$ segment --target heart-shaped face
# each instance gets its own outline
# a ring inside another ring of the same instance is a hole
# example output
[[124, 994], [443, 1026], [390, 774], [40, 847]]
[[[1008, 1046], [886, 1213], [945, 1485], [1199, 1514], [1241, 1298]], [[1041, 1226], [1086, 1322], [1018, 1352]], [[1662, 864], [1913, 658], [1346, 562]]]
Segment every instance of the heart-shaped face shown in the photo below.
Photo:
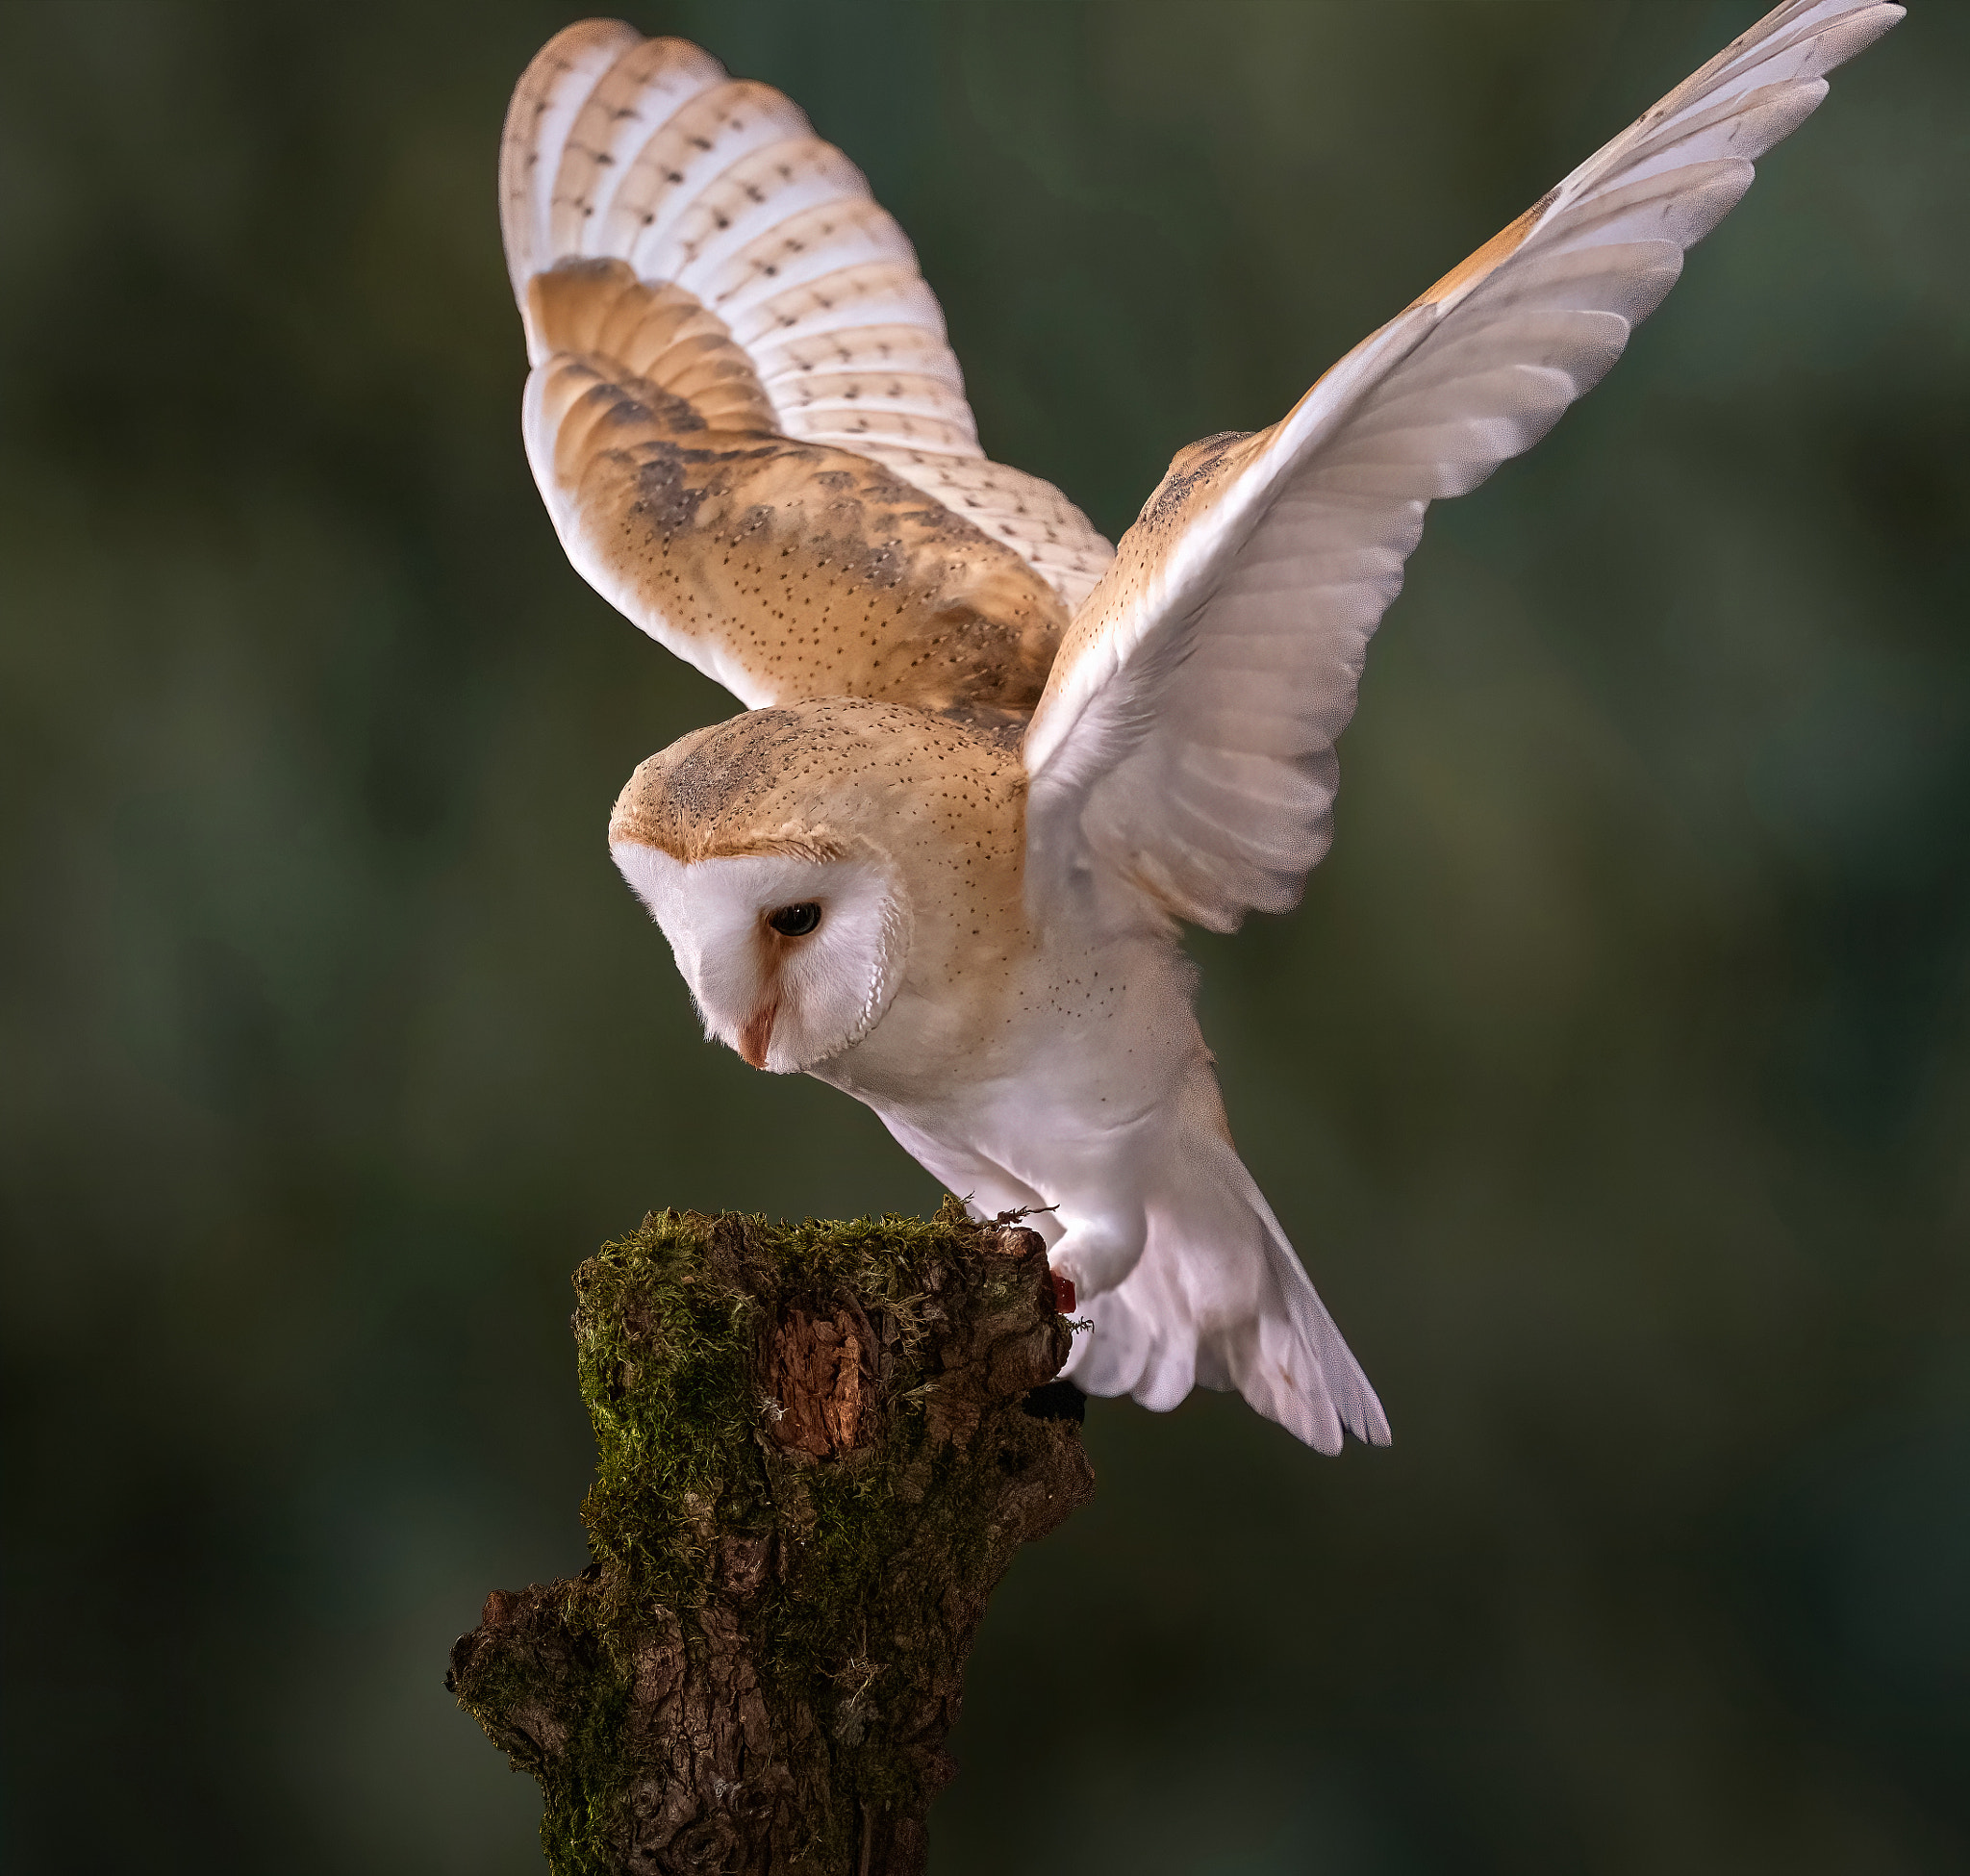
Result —
[[710, 1036], [726, 1043], [753, 1066], [780, 1074], [805, 1071], [837, 1055], [864, 1038], [881, 1018], [900, 979], [908, 946], [908, 907], [893, 870], [872, 850], [822, 862], [790, 850], [682, 862], [653, 846], [622, 838], [611, 843], [618, 867], [665, 932]]

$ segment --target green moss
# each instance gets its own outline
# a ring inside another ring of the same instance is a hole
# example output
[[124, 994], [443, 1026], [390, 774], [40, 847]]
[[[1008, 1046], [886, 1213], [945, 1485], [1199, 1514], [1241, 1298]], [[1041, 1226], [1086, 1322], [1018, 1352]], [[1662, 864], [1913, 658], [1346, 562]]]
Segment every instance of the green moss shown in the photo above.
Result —
[[[579, 1380], [598, 1443], [597, 1478], [582, 1510], [596, 1558], [621, 1565], [638, 1589], [682, 1610], [696, 1606], [711, 1562], [703, 1537], [711, 1512], [720, 1533], [763, 1529], [773, 1518], [772, 1488], [756, 1436], [774, 1408], [762, 1384], [761, 1330], [775, 1304], [820, 1303], [844, 1292], [879, 1305], [897, 1332], [885, 1353], [898, 1363], [885, 1389], [907, 1392], [930, 1379], [914, 1365], [934, 1271], [972, 1251], [977, 1231], [954, 1200], [930, 1222], [906, 1217], [774, 1227], [759, 1217], [720, 1218], [670, 1211], [650, 1214], [635, 1233], [608, 1245], [576, 1275]], [[831, 1533], [846, 1534], [839, 1492], [818, 1492], [817, 1511]], [[850, 1498], [867, 1503], [877, 1482], [852, 1463], [842, 1471]]]

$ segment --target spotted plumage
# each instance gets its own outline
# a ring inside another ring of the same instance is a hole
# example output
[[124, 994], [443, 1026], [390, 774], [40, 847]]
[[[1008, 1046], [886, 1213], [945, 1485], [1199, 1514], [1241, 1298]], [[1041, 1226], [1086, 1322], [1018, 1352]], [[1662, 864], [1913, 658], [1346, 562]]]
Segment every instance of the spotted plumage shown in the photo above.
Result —
[[1752, 163], [1818, 105], [1830, 71], [1902, 16], [1883, 0], [1788, 0], [1331, 368], [1277, 424], [1183, 449], [1116, 549], [1050, 485], [984, 458], [939, 312], [906, 240], [849, 162], [771, 88], [732, 79], [700, 49], [605, 20], [571, 26], [540, 53], [515, 91], [499, 164], [505, 244], [532, 363], [523, 410], [527, 453], [573, 565], [644, 630], [729, 688], [748, 709], [645, 761], [618, 800], [608, 834], [617, 863], [669, 937], [708, 1029], [759, 1068], [811, 1074], [865, 1101], [920, 1161], [983, 1214], [1028, 1207], [1091, 1321], [1068, 1370], [1084, 1388], [1172, 1407], [1196, 1384], [1228, 1388], [1317, 1448], [1389, 1437], [1381, 1408], [1233, 1147], [1175, 934], [1180, 920], [1228, 931], [1251, 909], [1287, 910], [1328, 844], [1336, 761], [1369, 637], [1395, 596], [1430, 500], [1463, 493], [1535, 441], [1606, 370], [1753, 176]]

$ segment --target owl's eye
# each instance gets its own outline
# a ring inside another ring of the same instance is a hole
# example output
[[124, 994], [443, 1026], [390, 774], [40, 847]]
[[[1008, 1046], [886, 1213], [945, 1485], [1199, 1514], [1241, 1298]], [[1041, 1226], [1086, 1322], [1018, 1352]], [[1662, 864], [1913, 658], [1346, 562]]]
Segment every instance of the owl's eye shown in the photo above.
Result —
[[777, 908], [768, 916], [767, 924], [778, 934], [791, 938], [803, 937], [813, 932], [821, 921], [821, 908], [817, 902], [805, 901]]

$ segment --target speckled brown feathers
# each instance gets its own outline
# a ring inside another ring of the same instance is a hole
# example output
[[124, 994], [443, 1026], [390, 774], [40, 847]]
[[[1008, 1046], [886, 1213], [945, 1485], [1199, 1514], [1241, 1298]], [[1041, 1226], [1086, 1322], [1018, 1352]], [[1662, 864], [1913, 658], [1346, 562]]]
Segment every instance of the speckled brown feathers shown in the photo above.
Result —
[[820, 863], [838, 859], [858, 837], [872, 836], [889, 850], [922, 850], [924, 866], [949, 859], [968, 875], [985, 860], [995, 875], [995, 891], [1017, 900], [1025, 776], [1015, 742], [988, 729], [905, 705], [857, 699], [821, 699], [754, 710], [689, 734], [641, 765], [619, 795], [610, 822], [610, 840], [640, 842], [685, 863], [764, 852], [796, 853]]
[[1018, 554], [867, 456], [781, 436], [745, 356], [710, 313], [680, 287], [644, 285], [619, 261], [574, 261], [533, 280], [528, 324], [541, 353], [528, 424], [545, 447], [535, 462], [571, 556], [625, 611], [751, 705], [843, 694], [910, 703], [934, 711], [971, 706], [1027, 713], [1037, 700], [1068, 617], [1054, 590]]

